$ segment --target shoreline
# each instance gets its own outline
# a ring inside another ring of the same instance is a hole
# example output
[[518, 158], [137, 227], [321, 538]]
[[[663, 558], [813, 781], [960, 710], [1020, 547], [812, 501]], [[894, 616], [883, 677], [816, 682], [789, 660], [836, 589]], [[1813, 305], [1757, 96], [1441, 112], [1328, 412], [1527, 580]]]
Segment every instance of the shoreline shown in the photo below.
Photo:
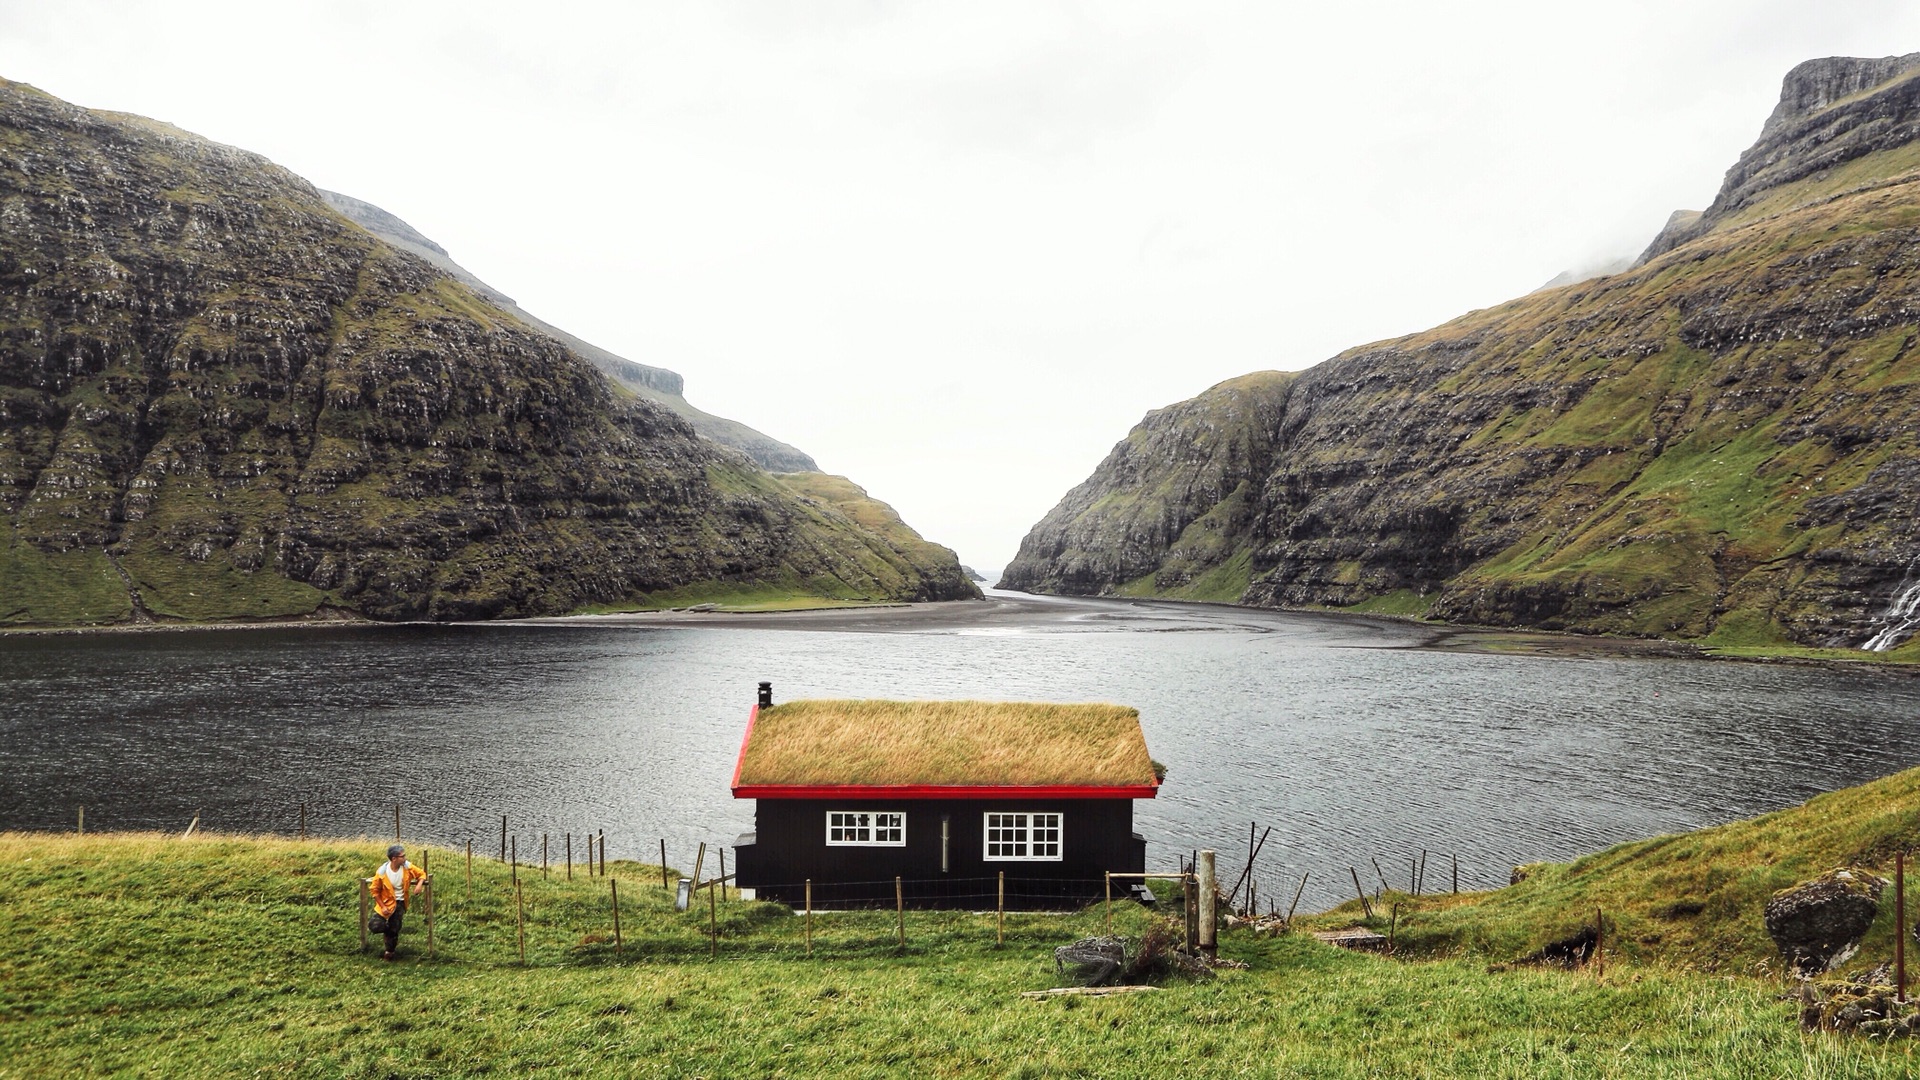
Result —
[[1249, 628], [1272, 619], [1316, 619], [1341, 624], [1372, 624], [1418, 635], [1419, 641], [1370, 647], [1558, 658], [1734, 661], [1920, 676], [1920, 664], [1879, 658], [1884, 654], [1809, 656], [1790, 653], [1729, 653], [1688, 641], [1591, 636], [1559, 631], [1431, 623], [1404, 616], [1306, 608], [1261, 608], [1227, 603], [1157, 598], [1089, 597], [1023, 593], [988, 588], [981, 599], [886, 603], [750, 610], [662, 609], [459, 622], [381, 622], [335, 608], [312, 616], [211, 623], [144, 621], [92, 626], [0, 628], [0, 638], [233, 631], [430, 627], [499, 628], [525, 627], [584, 628], [612, 627], [661, 629], [722, 628], [885, 633], [960, 631], [1013, 633], [1089, 619], [1126, 609], [1159, 608], [1171, 614], [1205, 613], [1226, 622], [1245, 621]]

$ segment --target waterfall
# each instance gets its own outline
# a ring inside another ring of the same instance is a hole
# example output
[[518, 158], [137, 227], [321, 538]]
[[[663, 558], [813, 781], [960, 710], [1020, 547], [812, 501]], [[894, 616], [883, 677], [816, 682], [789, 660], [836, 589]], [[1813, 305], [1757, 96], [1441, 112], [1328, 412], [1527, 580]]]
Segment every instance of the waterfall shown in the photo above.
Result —
[[1865, 650], [1877, 652], [1889, 650], [1904, 641], [1920, 624], [1920, 582], [1909, 583], [1904, 579], [1901, 587], [1883, 618], [1884, 626], [1861, 647]]

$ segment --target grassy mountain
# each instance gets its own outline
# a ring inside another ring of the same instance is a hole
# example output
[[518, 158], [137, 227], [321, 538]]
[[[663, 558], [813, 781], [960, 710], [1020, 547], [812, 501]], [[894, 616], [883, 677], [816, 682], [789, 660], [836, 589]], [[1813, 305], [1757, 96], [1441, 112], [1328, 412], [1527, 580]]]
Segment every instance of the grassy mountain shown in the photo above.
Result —
[[307, 615], [333, 608], [376, 618], [489, 618], [650, 603], [657, 596], [747, 589], [843, 598], [924, 599], [974, 595], [950, 552], [941, 560], [861, 526], [836, 506], [804, 498], [664, 408], [618, 393], [588, 362], [438, 268], [373, 236], [334, 210], [312, 186], [261, 158], [136, 117], [82, 110], [18, 83], [0, 84], [0, 624], [104, 623], [154, 617], [199, 620]]
[[491, 287], [451, 259], [445, 248], [423, 235], [395, 215], [362, 200], [324, 190], [320, 192], [329, 205], [380, 238], [437, 266], [529, 327], [554, 338], [613, 378], [619, 388], [660, 404], [688, 420], [700, 435], [741, 451], [762, 468], [772, 472], [817, 472], [819, 467], [809, 455], [744, 424], [700, 410], [685, 400], [683, 376], [670, 370], [629, 360], [574, 336], [523, 311], [512, 298]]
[[[1192, 591], [1251, 604], [1385, 610], [1473, 623], [1696, 639], [1728, 647], [1859, 647], [1887, 625], [1887, 611], [1920, 570], [1920, 108], [1920, 54], [1883, 61], [1825, 60], [1796, 67], [1759, 144], [1735, 167], [1710, 211], [1679, 220], [1632, 270], [1526, 296], [1405, 338], [1359, 347], [1302, 373], [1241, 378], [1150, 417], [1028, 535], [1002, 584], [1039, 591], [1176, 595]], [[1920, 646], [1908, 638], [1899, 655], [1920, 658]]]

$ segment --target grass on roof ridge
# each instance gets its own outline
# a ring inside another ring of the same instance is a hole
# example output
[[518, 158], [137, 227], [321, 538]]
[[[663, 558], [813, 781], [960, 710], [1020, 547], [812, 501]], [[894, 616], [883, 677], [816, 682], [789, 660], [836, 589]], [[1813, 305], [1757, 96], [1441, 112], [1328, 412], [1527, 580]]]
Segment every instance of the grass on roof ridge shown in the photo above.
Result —
[[741, 784], [948, 785], [1013, 786], [1046, 785], [1104, 786], [1153, 784], [1154, 770], [1135, 709], [1122, 705], [1031, 702], [842, 700], [799, 700], [760, 710], [742, 759]]

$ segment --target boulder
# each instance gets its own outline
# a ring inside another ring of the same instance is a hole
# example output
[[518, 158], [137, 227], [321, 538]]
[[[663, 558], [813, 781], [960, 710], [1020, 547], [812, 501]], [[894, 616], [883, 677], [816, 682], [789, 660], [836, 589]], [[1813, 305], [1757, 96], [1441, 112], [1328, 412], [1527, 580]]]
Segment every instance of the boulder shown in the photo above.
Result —
[[1863, 870], [1840, 868], [1775, 894], [1763, 909], [1766, 930], [1793, 971], [1804, 976], [1828, 972], [1853, 955], [1876, 917], [1879, 899], [1888, 882]]

